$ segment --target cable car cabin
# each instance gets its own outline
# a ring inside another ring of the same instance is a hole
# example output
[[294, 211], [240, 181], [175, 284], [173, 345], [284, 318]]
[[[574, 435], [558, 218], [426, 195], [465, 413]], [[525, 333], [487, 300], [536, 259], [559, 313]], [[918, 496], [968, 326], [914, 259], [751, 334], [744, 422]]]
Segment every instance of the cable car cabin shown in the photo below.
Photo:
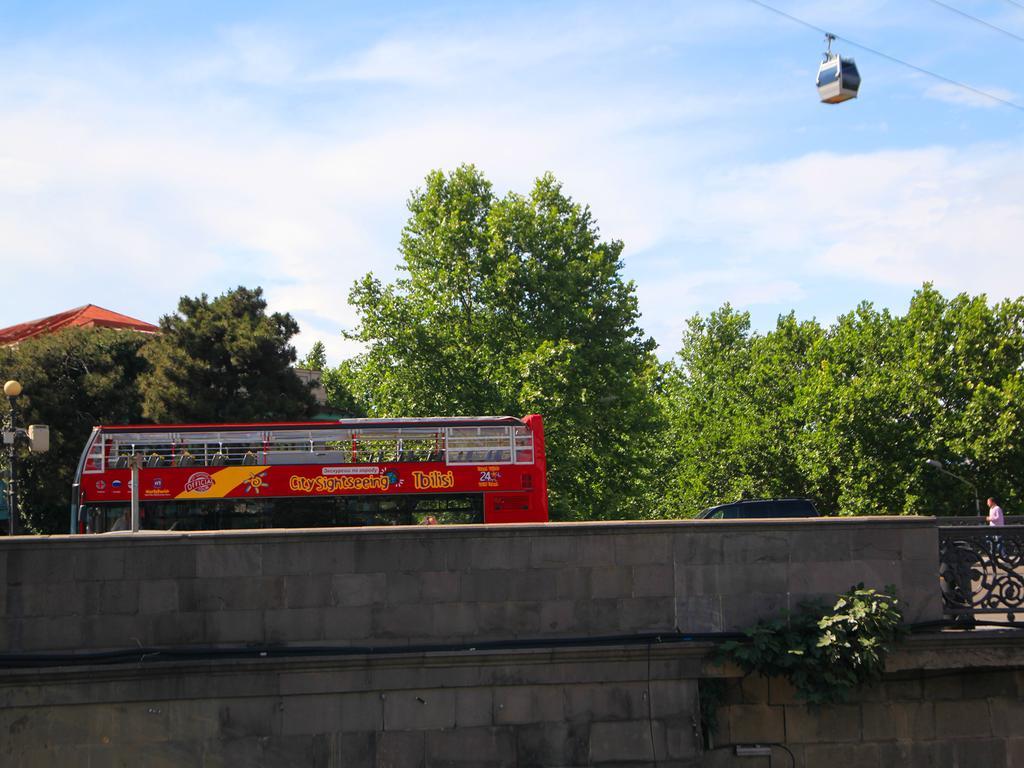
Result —
[[545, 445], [541, 415], [523, 417], [470, 417], [342, 420], [338, 422], [237, 424], [95, 426], [78, 465], [72, 492], [71, 533], [98, 533], [124, 529], [130, 519], [133, 463], [138, 466], [141, 528], [151, 530], [200, 530], [319, 527], [432, 523], [519, 523], [548, 521]]
[[840, 103], [857, 97], [860, 85], [861, 79], [854, 60], [840, 57], [836, 54], [827, 53], [819, 68], [817, 79], [817, 89], [822, 102], [833, 104]]

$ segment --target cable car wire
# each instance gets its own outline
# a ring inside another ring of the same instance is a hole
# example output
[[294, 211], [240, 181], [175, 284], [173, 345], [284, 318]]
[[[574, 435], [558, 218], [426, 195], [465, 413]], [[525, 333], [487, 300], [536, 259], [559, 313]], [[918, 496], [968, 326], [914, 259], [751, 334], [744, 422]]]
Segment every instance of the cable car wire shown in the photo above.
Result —
[[1005, 2], [1007, 2], [1020, 8], [1024, 9], [1024, 3], [1019, 2], [1016, 0], [1005, 0]]
[[1020, 42], [1024, 42], [1024, 37], [997, 25], [991, 23], [985, 20], [970, 14], [953, 6], [939, 0], [929, 0], [934, 4], [944, 8], [959, 15], [1014, 39]]
[[[972, 92], [985, 98], [995, 101], [1024, 113], [1024, 105], [1019, 104], [913, 64], [844, 37], [836, 35], [836, 39], [890, 61], [955, 86]], [[796, 23], [823, 34], [831, 34], [824, 29], [772, 6], [760, 0], [747, 0], [752, 3]]]

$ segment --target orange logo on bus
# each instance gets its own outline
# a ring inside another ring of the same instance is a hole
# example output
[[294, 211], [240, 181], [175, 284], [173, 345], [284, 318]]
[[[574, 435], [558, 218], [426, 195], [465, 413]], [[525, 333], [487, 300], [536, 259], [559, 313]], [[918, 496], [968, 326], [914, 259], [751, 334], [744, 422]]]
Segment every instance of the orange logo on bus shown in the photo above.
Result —
[[415, 471], [412, 472], [414, 487], [417, 490], [449, 489], [454, 487], [455, 481], [453, 473], [434, 470], [429, 472]]
[[246, 493], [254, 492], [256, 495], [260, 494], [262, 488], [269, 487], [269, 483], [265, 480], [266, 470], [263, 470], [262, 472], [251, 474], [249, 478], [244, 481]]
[[310, 478], [294, 475], [289, 478], [289, 490], [307, 493], [333, 493], [343, 491], [373, 490], [386, 491], [390, 483], [390, 479], [387, 475], [373, 476], [322, 476]]

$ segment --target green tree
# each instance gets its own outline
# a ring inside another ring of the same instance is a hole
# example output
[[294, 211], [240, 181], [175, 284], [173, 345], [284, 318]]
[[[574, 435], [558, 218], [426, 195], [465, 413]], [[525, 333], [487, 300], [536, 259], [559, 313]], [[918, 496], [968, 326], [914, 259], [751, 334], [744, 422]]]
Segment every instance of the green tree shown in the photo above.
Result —
[[693, 514], [706, 506], [743, 497], [798, 495], [806, 492], [806, 483], [799, 468], [795, 448], [801, 422], [795, 399], [808, 364], [808, 353], [821, 338], [822, 330], [814, 321], [799, 323], [792, 314], [780, 317], [774, 331], [765, 335], [751, 333], [749, 313], [738, 312], [727, 304], [706, 318], [695, 316], [689, 320], [677, 361], [668, 367], [663, 402], [670, 427], [667, 442], [671, 447], [665, 472], [666, 512], [672, 516]]
[[[1024, 299], [1006, 300], [990, 306], [984, 296], [959, 295], [947, 301], [928, 284], [915, 297], [906, 318], [908, 343], [907, 363], [915, 371], [920, 415], [932, 425], [921, 452], [940, 459], [977, 484], [982, 497], [995, 494], [1017, 506], [1024, 497], [1024, 402], [1019, 395], [1024, 387]], [[919, 464], [921, 495], [944, 498], [948, 503], [937, 507], [940, 511], [961, 512], [970, 493], [964, 485]]]
[[572, 201], [550, 174], [538, 179], [528, 196], [511, 193], [498, 200], [485, 176], [471, 166], [462, 166], [451, 173], [433, 172], [409, 201], [410, 217], [400, 240], [404, 275], [388, 286], [368, 274], [353, 289], [349, 299], [360, 315], [359, 327], [348, 336], [365, 344], [366, 351], [346, 367], [349, 390], [374, 415], [543, 414], [546, 426], [552, 515], [557, 518], [602, 518], [645, 514], [644, 494], [650, 492], [653, 467], [649, 457], [657, 441], [658, 412], [650, 389], [659, 369], [651, 354], [655, 344], [640, 331], [634, 284], [621, 278], [621, 241], [602, 241], [589, 209]]
[[239, 287], [211, 300], [204, 294], [198, 298], [182, 297], [177, 312], [160, 319], [161, 334], [144, 348], [143, 353], [152, 368], [139, 379], [145, 416], [157, 422], [216, 422], [282, 420], [307, 417], [315, 412], [316, 406], [308, 386], [299, 379], [291, 367], [296, 362], [296, 352], [290, 341], [300, 328], [289, 314], [267, 313], [261, 289]]
[[803, 405], [809, 427], [801, 435], [801, 461], [818, 496], [843, 514], [895, 513], [970, 514], [975, 510], [971, 491], [966, 485], [925, 465], [926, 458], [937, 458], [976, 484], [982, 497], [997, 493], [1013, 506], [1021, 500], [1024, 412], [1019, 395], [1024, 385], [1024, 302], [1020, 299], [989, 305], [985, 297], [962, 294], [947, 300], [928, 283], [912, 299], [906, 315], [898, 318], [865, 304], [836, 323], [812, 368]]
[[689, 322], [677, 364], [669, 368], [662, 403], [671, 426], [666, 495], [670, 507], [685, 513], [742, 495], [765, 496], [811, 495], [828, 514], [969, 514], [975, 509], [969, 487], [925, 465], [925, 459], [938, 458], [977, 485], [981, 496], [999, 495], [1011, 509], [1022, 502], [1024, 455], [1024, 298], [990, 305], [984, 296], [959, 295], [947, 300], [928, 283], [915, 294], [902, 318], [865, 302], [824, 330], [813, 322], [798, 323], [792, 315], [781, 317], [774, 330], [762, 336], [750, 332], [749, 317], [728, 307]]
[[330, 368], [327, 364], [325, 344], [318, 340], [312, 346], [309, 352], [299, 364], [299, 368], [320, 372], [320, 382], [326, 392], [326, 408], [331, 417], [344, 417], [357, 418], [366, 416], [365, 409], [352, 393], [349, 387], [351, 376], [347, 373], [349, 362], [345, 361], [336, 368]]
[[355, 395], [351, 387], [356, 378], [352, 369], [352, 361], [344, 361], [335, 368], [327, 368], [323, 370], [321, 378], [327, 397], [327, 408], [340, 418], [362, 418], [367, 416], [367, 397], [360, 398]]
[[304, 358], [299, 362], [298, 367], [306, 370], [323, 371], [327, 368], [326, 349], [322, 341], [318, 340], [312, 346], [310, 350]]
[[[3, 368], [0, 380], [17, 379], [24, 385], [24, 394], [18, 398], [19, 417], [23, 424], [49, 424], [51, 431], [50, 451], [40, 454], [20, 453], [18, 481], [21, 523], [36, 533], [67, 533], [69, 524], [70, 496], [75, 470], [92, 427], [99, 424], [137, 423], [142, 420], [142, 406], [136, 380], [147, 366], [139, 352], [149, 337], [137, 333], [117, 330], [70, 328], [51, 335], [37, 337], [0, 352]], [[2, 408], [7, 409], [7, 401], [4, 397]]]
[[899, 514], [910, 511], [907, 506], [916, 464], [924, 462], [918, 452], [928, 425], [911, 417], [913, 388], [904, 358], [907, 339], [900, 319], [863, 302], [855, 311], [840, 317], [814, 352], [798, 405], [806, 426], [797, 436], [799, 460], [813, 494], [827, 511], [845, 514]]

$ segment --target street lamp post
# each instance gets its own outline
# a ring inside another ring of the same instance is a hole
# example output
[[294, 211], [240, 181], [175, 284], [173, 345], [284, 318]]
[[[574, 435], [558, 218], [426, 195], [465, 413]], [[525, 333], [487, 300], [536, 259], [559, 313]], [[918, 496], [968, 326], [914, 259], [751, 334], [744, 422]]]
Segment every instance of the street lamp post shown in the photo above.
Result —
[[15, 535], [17, 528], [17, 511], [16, 474], [15, 468], [18, 445], [25, 445], [33, 452], [46, 452], [49, 448], [49, 428], [45, 425], [30, 425], [27, 430], [18, 426], [18, 414], [16, 398], [22, 394], [23, 386], [16, 380], [8, 380], [3, 387], [3, 393], [8, 398], [10, 409], [9, 421], [2, 432], [3, 444], [8, 448], [8, 480], [7, 485], [9, 526], [8, 535]]
[[9, 402], [10, 407], [9, 422], [9, 429], [4, 431], [4, 443], [8, 448], [8, 481], [7, 485], [9, 524], [9, 535], [14, 536], [16, 531], [17, 499], [15, 491], [15, 474], [16, 446], [18, 434], [17, 423], [17, 408], [16, 399], [23, 391], [22, 385], [16, 380], [9, 380], [4, 384], [3, 391]]
[[925, 464], [968, 485], [972, 489], [974, 497], [977, 515], [981, 516], [981, 506], [980, 499], [976, 485], [965, 478], [946, 469], [944, 464], [940, 461], [935, 459], [926, 459]]

